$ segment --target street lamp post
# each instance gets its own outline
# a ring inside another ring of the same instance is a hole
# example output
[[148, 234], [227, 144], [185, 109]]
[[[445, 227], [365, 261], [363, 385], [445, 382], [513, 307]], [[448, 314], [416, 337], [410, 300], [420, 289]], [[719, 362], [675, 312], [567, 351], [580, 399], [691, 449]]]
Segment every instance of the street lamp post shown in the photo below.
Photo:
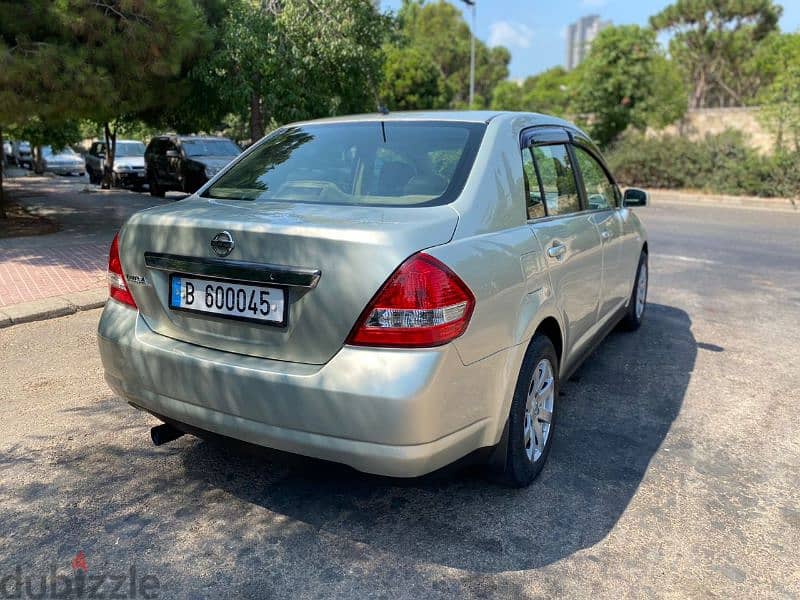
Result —
[[475, 73], [475, 40], [476, 18], [476, 0], [461, 0], [466, 4], [471, 7], [472, 18], [471, 37], [470, 66], [470, 78], [469, 101], [469, 105], [470, 109], [474, 108]]

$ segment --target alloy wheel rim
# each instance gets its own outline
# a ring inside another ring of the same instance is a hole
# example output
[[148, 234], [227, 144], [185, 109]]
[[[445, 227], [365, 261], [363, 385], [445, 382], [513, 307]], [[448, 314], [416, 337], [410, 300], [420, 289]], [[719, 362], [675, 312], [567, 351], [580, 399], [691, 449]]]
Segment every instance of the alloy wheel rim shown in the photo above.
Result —
[[531, 462], [536, 462], [543, 454], [550, 435], [555, 397], [553, 367], [549, 359], [542, 359], [536, 366], [529, 386], [526, 400], [523, 433], [523, 440], [526, 454]]
[[648, 276], [646, 263], [643, 263], [641, 267], [637, 285], [636, 310], [636, 315], [637, 319], [640, 319], [644, 311], [646, 300], [648, 280], [647, 279]]

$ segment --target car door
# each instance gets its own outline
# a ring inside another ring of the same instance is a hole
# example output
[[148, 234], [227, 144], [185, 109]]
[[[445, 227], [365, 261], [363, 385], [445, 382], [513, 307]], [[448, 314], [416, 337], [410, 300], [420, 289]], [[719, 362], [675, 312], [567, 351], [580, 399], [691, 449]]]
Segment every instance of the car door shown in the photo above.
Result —
[[624, 255], [624, 244], [623, 225], [619, 214], [620, 196], [619, 190], [600, 161], [590, 149], [574, 144], [573, 151], [580, 176], [581, 186], [591, 218], [597, 229], [603, 245], [603, 260], [600, 303], [598, 317], [599, 322], [612, 317], [624, 303], [630, 290], [629, 284], [630, 278], [627, 274], [623, 259]]
[[577, 177], [566, 131], [547, 131], [531, 137], [523, 151], [530, 153], [537, 176], [539, 203], [533, 193], [529, 210], [529, 222], [544, 252], [549, 271], [551, 287], [560, 310], [565, 331], [565, 364], [580, 353], [590, 339], [596, 324], [599, 306], [602, 268], [602, 246], [599, 231], [582, 204]]
[[181, 161], [180, 156], [180, 151], [177, 145], [173, 140], [169, 140], [166, 144], [165, 151], [163, 155], [164, 167], [164, 181], [167, 186], [179, 186], [180, 166]]

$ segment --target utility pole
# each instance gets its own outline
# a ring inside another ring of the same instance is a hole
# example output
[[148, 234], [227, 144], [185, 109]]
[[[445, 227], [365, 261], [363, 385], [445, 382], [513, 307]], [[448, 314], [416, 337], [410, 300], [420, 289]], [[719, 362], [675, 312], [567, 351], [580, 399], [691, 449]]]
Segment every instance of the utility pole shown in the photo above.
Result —
[[466, 4], [471, 7], [472, 20], [471, 35], [470, 71], [469, 107], [470, 109], [474, 108], [475, 73], [475, 41], [476, 19], [476, 0], [461, 0]]

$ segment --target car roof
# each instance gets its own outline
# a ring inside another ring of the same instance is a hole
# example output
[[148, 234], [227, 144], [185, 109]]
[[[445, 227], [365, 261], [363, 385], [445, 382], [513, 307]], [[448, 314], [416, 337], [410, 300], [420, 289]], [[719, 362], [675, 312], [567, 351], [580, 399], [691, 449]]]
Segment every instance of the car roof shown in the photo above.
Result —
[[185, 135], [179, 135], [175, 136], [171, 136], [181, 141], [194, 140], [202, 141], [213, 140], [224, 140], [229, 141], [229, 138], [222, 136], [207, 136]]
[[525, 116], [534, 121], [533, 125], [564, 125], [566, 122], [559, 118], [538, 113], [528, 113], [508, 111], [473, 110], [435, 110], [431, 111], [402, 111], [385, 113], [373, 113], [338, 116], [298, 122], [292, 125], [298, 125], [314, 123], [330, 123], [387, 121], [441, 121], [487, 123], [501, 116]]

